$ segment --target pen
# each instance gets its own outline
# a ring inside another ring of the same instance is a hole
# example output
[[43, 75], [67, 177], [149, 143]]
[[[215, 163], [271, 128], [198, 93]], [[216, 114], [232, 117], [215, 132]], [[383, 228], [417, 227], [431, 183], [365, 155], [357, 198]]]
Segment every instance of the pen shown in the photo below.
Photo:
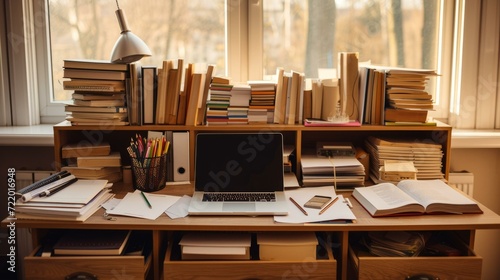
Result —
[[144, 192], [141, 191], [141, 194], [147, 204], [149, 208], [152, 208], [152, 206], [144, 193]]
[[292, 202], [304, 215], [308, 216], [308, 213], [291, 197], [289, 198], [291, 202], [292, 200]]
[[334, 198], [336, 199], [334, 199], [327, 205], [322, 209], [320, 210], [319, 215], [323, 214], [326, 210], [332, 206], [338, 199], [338, 195], [337, 197]]
[[50, 188], [39, 194], [40, 197], [47, 197], [52, 195], [60, 191], [68, 186], [72, 184], [78, 180], [77, 178], [74, 178], [70, 180], [59, 185], [53, 186], [55, 187]]
[[350, 202], [349, 198], [345, 198], [345, 200], [349, 208], [353, 208], [351, 201]]

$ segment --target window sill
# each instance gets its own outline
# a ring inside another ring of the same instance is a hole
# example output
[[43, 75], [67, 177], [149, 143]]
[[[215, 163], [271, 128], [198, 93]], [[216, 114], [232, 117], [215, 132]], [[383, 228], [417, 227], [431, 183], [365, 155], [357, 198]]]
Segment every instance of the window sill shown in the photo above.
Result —
[[43, 125], [25, 126], [16, 126], [0, 127], [0, 145], [3, 146], [54, 146], [53, 128], [53, 124], [41, 124]]
[[468, 130], [462, 129], [453, 129], [452, 131], [451, 148], [500, 148], [500, 130], [476, 130], [472, 129]]
[[[7, 146], [54, 146], [53, 131], [53, 124], [42, 124], [44, 125], [28, 126], [6, 127], [0, 127], [0, 145]], [[500, 130], [468, 130], [454, 129], [452, 132], [451, 148], [500, 148]]]

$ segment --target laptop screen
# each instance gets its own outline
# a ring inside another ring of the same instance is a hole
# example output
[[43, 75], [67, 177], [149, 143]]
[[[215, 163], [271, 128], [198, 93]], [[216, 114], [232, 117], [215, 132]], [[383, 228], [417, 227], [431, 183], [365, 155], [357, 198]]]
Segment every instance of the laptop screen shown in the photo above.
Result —
[[283, 136], [279, 133], [267, 133], [197, 133], [195, 156], [195, 187], [196, 191], [217, 192], [268, 192], [284, 190], [283, 167]]

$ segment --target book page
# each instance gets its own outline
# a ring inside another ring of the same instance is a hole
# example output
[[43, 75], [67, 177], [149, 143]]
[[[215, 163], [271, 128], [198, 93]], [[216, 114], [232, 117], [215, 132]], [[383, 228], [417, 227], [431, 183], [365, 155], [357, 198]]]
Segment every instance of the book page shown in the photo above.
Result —
[[407, 193], [421, 203], [425, 207], [431, 204], [436, 203], [450, 204], [459, 205], [476, 204], [476, 203], [464, 195], [455, 190], [442, 181], [440, 180], [404, 180], [398, 183], [398, 187]]
[[407, 205], [412, 204], [418, 204], [418, 202], [410, 196], [399, 189], [395, 185], [391, 183], [382, 183], [371, 187], [361, 188], [357, 188], [360, 193], [371, 202], [376, 209], [393, 209]]

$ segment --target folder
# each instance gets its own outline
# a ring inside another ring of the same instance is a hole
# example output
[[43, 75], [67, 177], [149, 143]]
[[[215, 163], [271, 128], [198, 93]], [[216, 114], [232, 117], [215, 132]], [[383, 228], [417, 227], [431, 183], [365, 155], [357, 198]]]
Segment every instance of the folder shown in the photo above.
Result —
[[190, 159], [189, 150], [189, 131], [174, 131], [173, 134], [173, 178], [174, 182], [185, 181], [190, 181], [190, 176], [189, 157]]

